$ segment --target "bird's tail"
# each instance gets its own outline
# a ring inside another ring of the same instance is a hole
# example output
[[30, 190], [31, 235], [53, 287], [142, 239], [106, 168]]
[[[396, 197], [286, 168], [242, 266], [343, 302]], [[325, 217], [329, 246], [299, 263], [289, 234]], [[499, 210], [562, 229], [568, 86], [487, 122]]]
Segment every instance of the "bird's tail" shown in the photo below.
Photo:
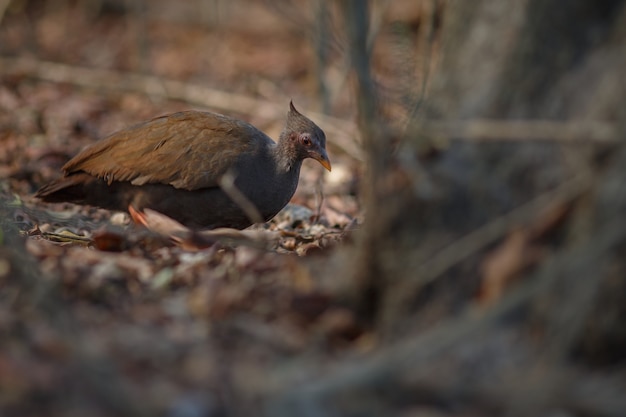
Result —
[[35, 197], [47, 202], [52, 203], [66, 202], [83, 203], [86, 198], [86, 189], [96, 178], [84, 173], [75, 174], [60, 178], [45, 185], [35, 193]]

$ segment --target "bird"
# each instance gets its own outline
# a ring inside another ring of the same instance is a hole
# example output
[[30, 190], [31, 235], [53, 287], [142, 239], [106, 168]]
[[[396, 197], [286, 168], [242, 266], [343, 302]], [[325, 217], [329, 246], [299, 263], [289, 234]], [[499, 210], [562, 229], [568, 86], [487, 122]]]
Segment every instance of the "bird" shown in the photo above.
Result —
[[34, 196], [44, 202], [53, 203], [66, 202], [89, 205], [117, 211], [128, 211], [132, 217], [146, 209], [161, 213], [194, 230], [214, 229], [223, 227], [242, 229], [260, 221], [269, 221], [289, 202], [297, 187], [303, 159], [310, 158], [316, 160], [330, 172], [331, 166], [326, 149], [325, 133], [310, 119], [299, 113], [291, 100], [285, 124], [277, 142], [249, 123], [229, 116], [207, 111], [188, 110], [161, 116], [116, 132], [85, 148], [62, 167], [63, 176], [45, 185]]

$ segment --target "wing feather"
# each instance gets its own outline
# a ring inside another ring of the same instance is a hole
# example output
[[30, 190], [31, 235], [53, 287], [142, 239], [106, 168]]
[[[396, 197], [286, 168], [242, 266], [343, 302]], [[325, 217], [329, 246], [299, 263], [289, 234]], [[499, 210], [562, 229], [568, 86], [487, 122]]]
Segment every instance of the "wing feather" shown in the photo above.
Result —
[[159, 117], [115, 133], [85, 149], [62, 167], [66, 174], [84, 172], [103, 179], [110, 183], [114, 181], [128, 181], [136, 185], [155, 183], [169, 184], [175, 187], [192, 190], [217, 186], [220, 177], [244, 155], [254, 153], [258, 147], [267, 145], [272, 142], [265, 134], [249, 124], [239, 120], [209, 112], [187, 111]]

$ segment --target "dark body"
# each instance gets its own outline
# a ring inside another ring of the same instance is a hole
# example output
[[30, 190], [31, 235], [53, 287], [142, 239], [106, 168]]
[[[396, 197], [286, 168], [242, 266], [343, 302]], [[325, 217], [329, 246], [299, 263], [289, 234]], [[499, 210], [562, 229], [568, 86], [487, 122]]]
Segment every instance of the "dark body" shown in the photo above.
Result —
[[277, 143], [255, 127], [240, 120], [210, 112], [186, 111], [156, 118], [149, 121], [120, 131], [88, 147], [63, 166], [65, 176], [41, 188], [35, 195], [46, 202], [69, 202], [91, 205], [113, 210], [127, 210], [129, 206], [139, 211], [149, 207], [195, 229], [209, 229], [219, 227], [245, 228], [253, 222], [238, 204], [219, 186], [224, 175], [234, 175], [234, 188], [240, 192], [254, 205], [264, 221], [271, 219], [287, 204], [296, 190], [302, 160], [313, 157], [329, 170], [330, 166], [325, 148], [325, 135], [318, 126], [302, 115], [291, 104], [286, 125]]

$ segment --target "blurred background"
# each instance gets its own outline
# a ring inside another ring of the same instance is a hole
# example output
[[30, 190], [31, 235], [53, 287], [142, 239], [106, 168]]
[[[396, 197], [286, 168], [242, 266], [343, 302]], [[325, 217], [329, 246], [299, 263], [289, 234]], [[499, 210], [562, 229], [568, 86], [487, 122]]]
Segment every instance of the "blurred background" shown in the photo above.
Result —
[[[348, 76], [350, 65], [346, 50], [348, 46], [339, 4], [321, 1], [284, 1], [276, 2], [187, 0], [175, 3], [163, 1], [15, 1], [3, 1], [1, 54], [5, 57], [33, 58], [84, 67], [154, 75], [163, 80], [178, 80], [280, 103], [291, 98], [319, 112], [343, 118], [354, 114]], [[421, 52], [432, 46], [443, 8], [443, 1], [372, 1], [372, 26], [367, 40], [380, 89], [389, 105], [393, 119], [402, 119], [402, 109], [413, 107], [432, 62], [429, 55]], [[112, 90], [120, 86], [106, 85], [106, 80], [100, 80], [105, 85], [91, 87]], [[225, 109], [237, 106], [224, 102]], [[159, 91], [148, 92], [159, 95]]]
[[[320, 1], [285, 1], [277, 2], [188, 0], [174, 3], [166, 1], [11, 1], [0, 4], [0, 53], [3, 78], [0, 123], [5, 134], [1, 176], [9, 179], [13, 188], [27, 194], [56, 175], [63, 162], [92, 141], [130, 125], [162, 114], [189, 108], [209, 109], [244, 119], [276, 139], [281, 132], [289, 100], [326, 130], [335, 170], [328, 178], [330, 194], [356, 194], [364, 155], [354, 120], [356, 111], [345, 26], [339, 3]], [[367, 42], [385, 119], [400, 129], [405, 127], [409, 116], [424, 95], [433, 59], [443, 1], [395, 1], [371, 2], [372, 26], [363, 36]], [[321, 172], [310, 173], [306, 163], [299, 195], [306, 198], [315, 192], [314, 186]], [[352, 207], [340, 207], [356, 217], [358, 201], [345, 201]]]
[[[626, 416], [626, 220], [626, 77], [626, 2], [622, 0], [475, 0], [467, 3], [442, 0], [284, 0], [280, 1], [0, 0], [0, 411], [0, 415], [190, 416], [523, 416]], [[305, 208], [303, 217], [281, 214], [265, 228], [281, 233], [278, 247], [266, 251], [244, 245], [189, 251], [131, 230], [98, 235], [99, 227], [116, 221], [110, 212], [71, 206], [47, 207], [30, 197], [39, 186], [60, 175], [60, 168], [76, 151], [113, 131], [156, 116], [188, 108], [207, 109], [241, 118], [276, 138], [282, 128], [290, 100], [326, 132], [333, 172], [324, 174], [318, 164], [305, 163], [294, 203]]]

